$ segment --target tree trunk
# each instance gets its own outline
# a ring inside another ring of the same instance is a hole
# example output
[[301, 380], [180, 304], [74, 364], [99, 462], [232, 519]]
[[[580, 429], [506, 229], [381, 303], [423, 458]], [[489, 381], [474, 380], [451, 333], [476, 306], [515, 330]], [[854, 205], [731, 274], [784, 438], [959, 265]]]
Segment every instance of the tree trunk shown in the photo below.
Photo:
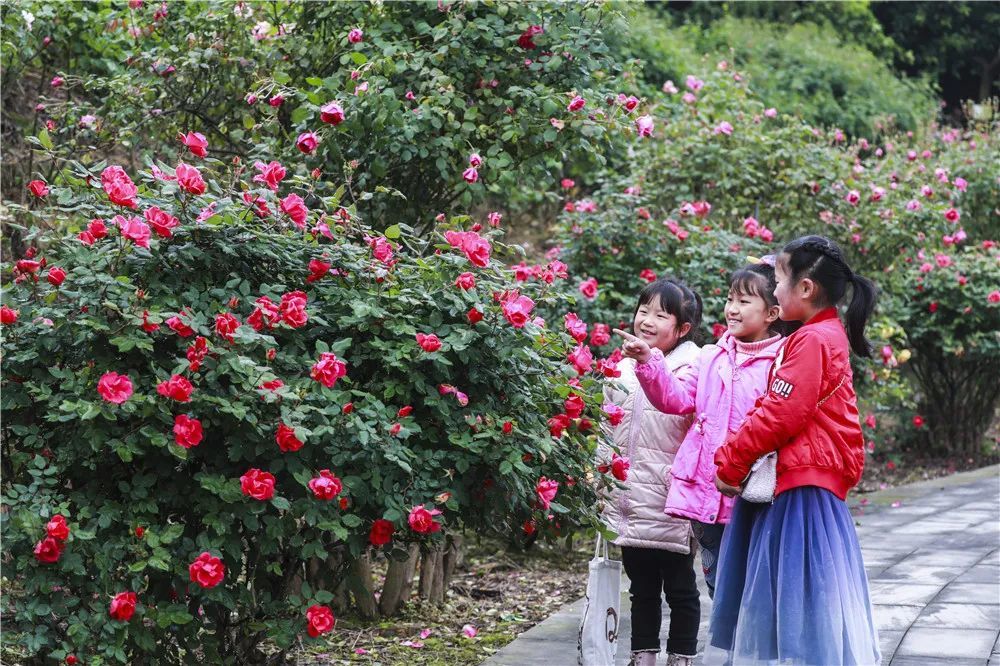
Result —
[[984, 436], [994, 421], [1000, 401], [1000, 386], [995, 379], [1000, 370], [1000, 363], [991, 359], [966, 359], [944, 354], [936, 350], [926, 350], [915, 356], [912, 368], [921, 388], [920, 410], [926, 421], [926, 433], [922, 439], [924, 452], [977, 458], [983, 454], [982, 446]]
[[448, 537], [447, 547], [443, 555], [442, 568], [442, 601], [444, 595], [450, 587], [450, 583], [454, 573], [455, 568], [461, 564], [464, 559], [464, 552], [463, 547], [464, 537], [460, 535], [454, 535]]
[[442, 551], [437, 551], [432, 573], [431, 590], [429, 601], [436, 604], [443, 603], [445, 587], [444, 584], [444, 565], [445, 553]]
[[[424, 551], [420, 571], [419, 594], [420, 598], [433, 602], [438, 601], [435, 597], [435, 579], [443, 574], [438, 572], [442, 564], [441, 551], [436, 548]], [[438, 592], [440, 589], [440, 581], [438, 581]]]
[[350, 571], [349, 584], [354, 597], [356, 607], [360, 615], [368, 620], [378, 617], [378, 608], [374, 596], [374, 589], [372, 575], [370, 554], [366, 554], [352, 562]]
[[379, 603], [379, 610], [383, 616], [393, 616], [397, 614], [404, 603], [408, 600], [412, 590], [412, 584], [416, 569], [419, 552], [417, 545], [410, 545], [409, 550], [409, 557], [403, 561], [390, 560], [386, 577]]
[[982, 66], [980, 75], [979, 92], [977, 100], [981, 102], [987, 100], [993, 95], [992, 89], [996, 82], [997, 76], [997, 70], [1000, 69], [1000, 49], [998, 49], [996, 56], [988, 63], [983, 60], [979, 60]]

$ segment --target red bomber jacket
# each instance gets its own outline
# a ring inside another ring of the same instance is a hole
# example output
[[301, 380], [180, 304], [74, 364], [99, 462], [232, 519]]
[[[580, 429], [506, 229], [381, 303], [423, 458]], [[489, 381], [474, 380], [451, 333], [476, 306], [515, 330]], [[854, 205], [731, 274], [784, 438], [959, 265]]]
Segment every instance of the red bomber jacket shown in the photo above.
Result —
[[777, 477], [775, 495], [796, 487], [815, 486], [827, 489], [843, 500], [849, 490], [860, 481], [864, 460], [864, 447], [849, 357], [850, 349], [846, 333], [834, 307], [821, 311], [788, 338], [768, 378], [768, 391], [756, 401], [755, 406], [737, 432], [730, 435], [725, 445], [718, 449], [714, 458], [719, 479], [733, 486], [742, 486], [755, 460], [772, 451], [777, 451]]

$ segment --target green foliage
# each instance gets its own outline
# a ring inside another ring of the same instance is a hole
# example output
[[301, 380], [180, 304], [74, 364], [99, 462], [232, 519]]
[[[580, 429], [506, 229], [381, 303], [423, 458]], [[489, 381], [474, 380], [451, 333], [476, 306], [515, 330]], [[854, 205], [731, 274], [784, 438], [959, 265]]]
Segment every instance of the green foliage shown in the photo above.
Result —
[[[627, 57], [643, 61], [640, 73], [649, 94], [669, 79], [679, 86], [688, 74], [701, 74], [721, 60], [737, 68], [764, 104], [799, 115], [814, 125], [842, 128], [851, 135], [873, 137], [893, 125], [913, 131], [937, 110], [930, 87], [921, 79], [906, 79], [895, 73], [882, 57], [817, 17], [806, 7], [795, 8], [796, 3], [733, 3], [730, 13], [724, 3], [695, 3], [699, 10], [721, 14], [711, 20], [669, 23], [650, 9], [635, 12], [630, 30], [617, 47]], [[857, 3], [836, 3], [825, 14], [855, 16], [848, 8]], [[846, 23], [844, 30], [857, 28], [854, 23], [875, 22], [867, 10]], [[872, 27], [874, 40], [879, 32], [877, 22]], [[766, 11], [752, 11], [755, 6], [765, 7]]]
[[[344, 569], [369, 548], [369, 529], [378, 517], [391, 521], [396, 530], [386, 554], [410, 543], [438, 542], [441, 534], [418, 534], [405, 519], [415, 505], [440, 508], [444, 527], [511, 536], [531, 517], [545, 535], [593, 521], [598, 485], [566, 482], [590, 471], [597, 438], [578, 419], [560, 439], [551, 437], [545, 421], [571, 391], [585, 397], [589, 419], [598, 419], [602, 393], [597, 377], [588, 374], [572, 389], [566, 355], [574, 343], [566, 334], [509, 324], [492, 294], [518, 289], [541, 307], [559, 308], [560, 290], [541, 283], [516, 285], [499, 260], [517, 256], [519, 249], [501, 244], [497, 230], [484, 235], [494, 259], [480, 268], [439, 234], [471, 225], [469, 218], [453, 218], [423, 239], [404, 223], [390, 226], [383, 237], [365, 225], [322, 184], [296, 178], [281, 185], [307, 197], [315, 224], [321, 211], [329, 214], [330, 230], [299, 231], [282, 215], [258, 221], [243, 201], [239, 170], [209, 158], [202, 167], [209, 193], [196, 197], [145, 174], [139, 185], [141, 207], [158, 206], [180, 218], [171, 237], [155, 237], [144, 250], [115, 230], [92, 246], [37, 229], [26, 234], [48, 264], [66, 270], [65, 282], [56, 288], [28, 263], [19, 265], [2, 298], [20, 317], [4, 329], [3, 426], [5, 457], [3, 541], [20, 594], [5, 610], [8, 637], [30, 653], [58, 659], [70, 651], [90, 663], [223, 661], [228, 654], [251, 660], [264, 637], [286, 651], [305, 627], [305, 608], [330, 601], [331, 592], [292, 585], [307, 560], [337, 555]], [[110, 205], [102, 190], [85, 186], [84, 177], [101, 178], [77, 163], [56, 195], [71, 227], [126, 211]], [[299, 289], [307, 300], [305, 325], [286, 317], [272, 328], [251, 326], [258, 296], [277, 302]], [[72, 532], [57, 563], [44, 565], [31, 556], [49, 515], [66, 516]], [[189, 581], [187, 566], [204, 550], [222, 558], [228, 571], [222, 584], [206, 590]], [[240, 477], [254, 467], [276, 476], [274, 499], [261, 502], [242, 494]], [[120, 406], [104, 400], [96, 389], [102, 374], [128, 374], [136, 392]], [[324, 468], [342, 479], [345, 505], [315, 498], [307, 485]], [[108, 620], [109, 597], [123, 590], [139, 594], [137, 616], [129, 622]], [[179, 315], [207, 342], [207, 354], [196, 371], [187, 352], [196, 337], [180, 337], [166, 323]], [[346, 362], [346, 375], [327, 388], [310, 374], [324, 352]], [[562, 482], [552, 509], [555, 524], [536, 508], [535, 484], [542, 475]], [[187, 449], [171, 430], [181, 414], [200, 419], [205, 438]], [[195, 386], [189, 403], [166, 398], [156, 388], [172, 375], [183, 375]], [[275, 441], [279, 423], [292, 427], [303, 448], [283, 453]], [[215, 321], [219, 313], [231, 313], [242, 323], [228, 342]], [[438, 335], [442, 349], [426, 353], [415, 340], [417, 333]], [[476, 287], [465, 291], [453, 284], [459, 273], [474, 272]], [[466, 318], [473, 306], [484, 314], [474, 326]], [[276, 194], [254, 189], [276, 206]]]
[[[556, 183], [567, 161], [581, 170], [602, 165], [608, 143], [619, 140], [620, 106], [602, 110], [599, 101], [617, 89], [620, 69], [604, 42], [603, 30], [620, 19], [612, 7], [592, 2], [561, 6], [507, 2], [451, 3], [447, 7], [426, 1], [407, 3], [262, 3], [200, 2], [169, 5], [167, 16], [156, 19], [159, 5], [150, 2], [135, 10], [109, 4], [84, 7], [78, 32], [94, 32], [95, 26], [111, 26], [85, 45], [55, 43], [40, 52], [9, 50], [4, 59], [23, 67], [41, 65], [47, 71], [62, 71], [67, 85], [54, 90], [43, 87], [44, 117], [54, 119], [56, 141], [76, 143], [78, 153], [107, 153], [115, 143], [145, 152], [154, 145], [169, 155], [183, 150], [174, 139], [179, 132], [200, 131], [207, 137], [212, 155], [253, 160], [265, 155], [284, 161], [297, 154], [296, 137], [307, 131], [318, 132], [320, 147], [301, 164], [304, 170], [319, 168], [327, 178], [349, 184], [344, 199], [373, 221], [393, 219], [426, 231], [436, 214], [467, 210], [490, 194], [502, 194], [524, 182]], [[70, 3], [48, 6], [25, 3], [36, 15], [35, 35], [75, 11]], [[345, 121], [335, 127], [321, 123], [319, 108], [332, 100], [343, 106]], [[466, 183], [462, 175], [473, 152], [483, 157], [478, 182]], [[577, 93], [589, 100], [585, 112], [568, 113], [567, 104]], [[544, 27], [528, 46], [518, 39], [533, 24]], [[23, 172], [7, 180], [20, 189], [34, 175]], [[394, 199], [370, 198], [379, 187], [399, 192]], [[4, 25], [21, 25], [21, 16], [8, 11]], [[98, 118], [93, 127], [78, 126], [84, 114]], [[351, 28], [363, 30], [362, 42], [348, 41]], [[276, 108], [267, 103], [277, 95], [286, 101]], [[91, 59], [95, 51], [103, 56], [96, 67]]]
[[1000, 32], [1000, 17], [990, 3], [972, 2], [958, 2], [942, 3], [921, 1], [909, 2], [891, 2], [876, 0], [870, 6], [886, 32], [901, 48], [904, 53], [897, 58], [897, 66], [905, 71], [930, 75], [937, 81], [945, 99], [954, 111], [963, 100], [974, 99], [985, 101], [998, 94], [997, 82], [1000, 71], [1000, 56], [997, 51], [997, 36]]
[[841, 127], [851, 135], [871, 137], [883, 130], [886, 123], [892, 123], [905, 130], [913, 130], [935, 111], [935, 101], [926, 83], [898, 78], [886, 64], [862, 47], [842, 41], [833, 31], [808, 23], [787, 26], [746, 19], [727, 19], [713, 24], [700, 35], [699, 42], [702, 49], [722, 54], [730, 50], [736, 66], [749, 75], [750, 83], [766, 104], [801, 116], [814, 123], [827, 127]]
[[757, 0], [747, 0], [738, 2], [696, 2], [677, 8], [667, 5], [663, 14], [675, 22], [692, 23], [704, 27], [727, 17], [756, 20], [781, 25], [810, 23], [832, 32], [842, 41], [860, 45], [881, 59], [906, 56], [903, 50], [886, 34], [867, 0], [851, 0], [831, 2], [826, 0], [808, 1], [791, 0], [786, 2], [769, 2]]

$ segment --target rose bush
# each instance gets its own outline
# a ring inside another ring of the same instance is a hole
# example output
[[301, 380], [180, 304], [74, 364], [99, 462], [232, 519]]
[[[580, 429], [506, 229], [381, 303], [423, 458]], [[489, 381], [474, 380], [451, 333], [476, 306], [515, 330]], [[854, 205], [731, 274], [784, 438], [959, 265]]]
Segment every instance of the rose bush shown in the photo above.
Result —
[[[145, 663], [153, 659], [258, 662], [269, 659], [258, 645], [267, 637], [281, 656], [299, 635], [325, 632], [332, 621], [320, 610], [346, 578], [356, 598], [372, 584], [347, 575], [372, 547], [393, 558], [406, 558], [410, 543], [431, 548], [462, 528], [520, 538], [525, 527], [551, 536], [594, 521], [595, 491], [610, 475], [588, 482], [601, 404], [600, 375], [573, 364], [575, 339], [536, 313], [560, 308], [564, 270], [548, 282], [518, 283], [502, 263], [518, 256], [519, 248], [502, 244], [502, 231], [462, 216], [447, 219], [427, 238], [398, 223], [376, 233], [323, 184], [299, 175], [256, 185], [247, 170], [208, 159], [189, 166], [204, 188], [185, 188], [166, 165], [130, 174], [122, 169], [89, 170], [78, 162], [64, 176], [60, 209], [50, 209], [72, 232], [66, 236], [37, 228], [26, 230], [31, 256], [5, 265], [2, 392], [5, 480], [2, 522], [6, 564], [20, 589], [5, 599], [6, 641], [18, 641], [24, 655], [59, 659], [70, 652], [90, 662]], [[178, 221], [167, 234], [150, 234], [146, 214], [155, 207]], [[305, 222], [279, 211], [278, 200], [298, 193], [308, 210]], [[59, 285], [41, 278], [43, 269], [58, 264], [66, 273]], [[331, 564], [330, 571], [305, 567], [310, 561]], [[99, 219], [106, 232], [94, 238]]]
[[[327, 179], [348, 184], [342, 198], [376, 226], [400, 221], [426, 231], [436, 213], [463, 213], [491, 194], [505, 198], [522, 182], [553, 182], [561, 176], [564, 162], [581, 171], [599, 166], [620, 138], [616, 126], [640, 112], [602, 103], [623, 88], [622, 65], [606, 45], [605, 26], [622, 29], [621, 11], [607, 4], [443, 3], [290, 3], [272, 9], [256, 2], [208, 2], [169, 4], [151, 3], [72, 7], [27, 1], [22, 8], [35, 18], [28, 30], [19, 11], [4, 12], [4, 25], [32, 46], [23, 50], [3, 50], [14, 74], [25, 71], [64, 71], [65, 85], [17, 92], [32, 101], [19, 125], [43, 143], [74, 144], [75, 153], [109, 153], [118, 145], [141, 154], [154, 145], [174, 159], [203, 152], [224, 159], [237, 155], [251, 163], [263, 154], [287, 164], [295, 159], [304, 173], [317, 168]], [[23, 149], [24, 162], [5, 160], [5, 197], [23, 199], [24, 185], [41, 171], [51, 183], [59, 166]], [[582, 112], [568, 109], [575, 96], [590, 102]], [[402, 196], [372, 196], [390, 189]], [[5, 89], [5, 108], [13, 103]]]
[[[784, 242], [809, 232], [830, 236], [842, 244], [855, 270], [875, 280], [882, 290], [879, 315], [869, 332], [881, 348], [891, 346], [891, 362], [856, 363], [862, 410], [881, 415], [924, 411], [927, 427], [916, 432], [908, 419], [891, 419], [879, 432], [878, 443], [915, 443], [918, 448], [975, 455], [991, 449], [982, 437], [995, 420], [997, 394], [983, 388], [983, 375], [968, 370], [979, 367], [987, 374], [996, 339], [995, 306], [985, 297], [1000, 285], [1000, 271], [995, 252], [1000, 176], [996, 163], [997, 137], [994, 125], [973, 123], [967, 131], [929, 126], [925, 132], [888, 134], [878, 142], [861, 137], [852, 141], [838, 128], [819, 129], [762, 103], [740, 72], [721, 65], [710, 71], [687, 75], [649, 104], [656, 130], [651, 138], [633, 145], [628, 169], [605, 173], [597, 190], [585, 196], [577, 190], [566, 190], [554, 248], [578, 281], [578, 313], [588, 322], [626, 322], [640, 287], [655, 276], [670, 275], [686, 280], [704, 297], [706, 339], [720, 327], [728, 274], [743, 264], [746, 256], [778, 251]], [[983, 398], [951, 410], [939, 398], [946, 377], [955, 400], [974, 395]], [[929, 290], [947, 290], [947, 298], [939, 299], [940, 316], [930, 310]], [[939, 371], [930, 373], [923, 364], [934, 363]]]

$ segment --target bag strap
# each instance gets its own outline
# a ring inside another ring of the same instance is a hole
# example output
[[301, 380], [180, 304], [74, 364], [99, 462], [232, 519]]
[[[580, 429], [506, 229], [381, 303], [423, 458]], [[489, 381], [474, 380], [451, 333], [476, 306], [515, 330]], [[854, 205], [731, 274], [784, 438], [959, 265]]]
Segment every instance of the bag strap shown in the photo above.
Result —
[[609, 550], [607, 541], [604, 539], [600, 533], [598, 533], [595, 545], [594, 559], [597, 559], [601, 554], [601, 547], [603, 543], [603, 559], [609, 559]]
[[841, 388], [847, 380], [848, 376], [847, 374], [844, 374], [840, 381], [834, 389], [823, 398], [817, 402], [817, 408], [821, 406]]

